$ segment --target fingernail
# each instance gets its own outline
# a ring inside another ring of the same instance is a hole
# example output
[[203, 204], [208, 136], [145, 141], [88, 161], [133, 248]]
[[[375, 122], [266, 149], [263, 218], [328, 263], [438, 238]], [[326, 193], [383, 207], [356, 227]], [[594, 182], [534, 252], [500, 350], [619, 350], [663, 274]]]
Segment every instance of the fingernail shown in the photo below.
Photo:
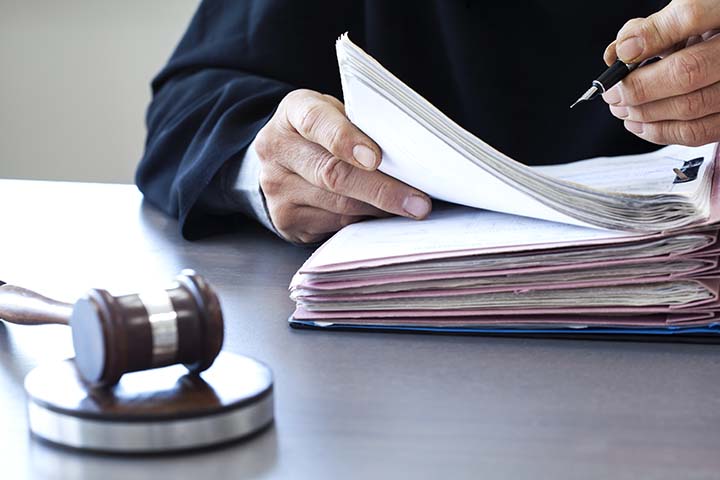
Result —
[[624, 123], [625, 128], [629, 131], [635, 134], [642, 134], [644, 131], [644, 124], [642, 123], [626, 120]]
[[367, 146], [361, 144], [357, 144], [353, 149], [353, 155], [356, 161], [362, 165], [366, 168], [370, 169], [374, 168], [377, 160], [375, 152]]
[[621, 106], [615, 106], [611, 105], [610, 107], [610, 111], [611, 111], [613, 115], [619, 118], [623, 118], [623, 119], [629, 116], [629, 112], [627, 107]]
[[643, 40], [639, 37], [633, 36], [623, 40], [617, 45], [616, 50], [617, 55], [624, 63], [629, 63], [642, 55], [644, 49]]
[[612, 88], [602, 95], [604, 101], [610, 105], [616, 105], [621, 103], [622, 99], [621, 95], [617, 86]]
[[406, 213], [415, 218], [423, 218], [429, 214], [431, 207], [429, 200], [423, 197], [416, 195], [410, 195], [406, 197], [403, 203], [403, 208]]

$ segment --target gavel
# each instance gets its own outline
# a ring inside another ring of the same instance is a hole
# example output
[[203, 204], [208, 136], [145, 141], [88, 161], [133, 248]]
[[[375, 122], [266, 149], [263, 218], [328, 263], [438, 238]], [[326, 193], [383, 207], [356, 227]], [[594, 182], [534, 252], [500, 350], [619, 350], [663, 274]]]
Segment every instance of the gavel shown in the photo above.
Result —
[[223, 318], [218, 297], [204, 278], [191, 270], [183, 270], [168, 289], [114, 297], [104, 289], [93, 289], [73, 304], [60, 302], [23, 288], [0, 282], [0, 319], [21, 325], [61, 324], [71, 326], [76, 367], [81, 377], [93, 387], [116, 385], [122, 374], [183, 363], [191, 373], [199, 373], [209, 368], [221, 350], [224, 334]]

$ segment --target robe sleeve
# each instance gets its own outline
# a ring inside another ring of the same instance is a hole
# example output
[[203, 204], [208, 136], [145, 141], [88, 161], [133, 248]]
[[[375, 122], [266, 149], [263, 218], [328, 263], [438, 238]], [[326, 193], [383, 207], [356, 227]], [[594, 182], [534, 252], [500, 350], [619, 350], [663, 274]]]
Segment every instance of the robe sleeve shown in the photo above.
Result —
[[[310, 88], [333, 94], [340, 90], [333, 41], [346, 27], [344, 5], [343, 1], [298, 2], [294, 0], [206, 0], [201, 3], [181, 41], [166, 66], [152, 82], [153, 97], [146, 116], [147, 132], [145, 151], [136, 172], [136, 183], [148, 201], [178, 220], [182, 236], [191, 239], [234, 228], [246, 221], [241, 213], [213, 210], [197, 200], [208, 190], [228, 182], [212, 182], [230, 160], [240, 161], [245, 150], [272, 115], [284, 95], [297, 88]], [[322, 22], [323, 18], [333, 18], [334, 22]], [[224, 197], [220, 191], [215, 197]]]

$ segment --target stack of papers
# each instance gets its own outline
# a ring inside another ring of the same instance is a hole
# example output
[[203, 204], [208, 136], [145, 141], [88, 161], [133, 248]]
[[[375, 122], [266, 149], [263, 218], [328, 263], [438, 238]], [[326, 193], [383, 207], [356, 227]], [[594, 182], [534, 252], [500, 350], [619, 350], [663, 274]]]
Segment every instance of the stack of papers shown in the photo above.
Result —
[[[709, 213], [709, 193], [713, 172], [711, 167], [714, 144], [695, 151], [673, 146], [656, 153], [611, 159], [601, 158], [550, 167], [529, 167], [506, 156], [462, 128], [394, 76], [350, 41], [346, 35], [338, 39], [337, 48], [347, 116], [362, 130], [377, 142], [383, 150], [382, 171], [441, 200], [496, 211], [585, 226], [594, 226], [632, 231], [658, 231], [694, 224], [707, 218]], [[676, 183], [675, 168], [684, 169], [685, 162], [699, 157], [706, 159], [693, 174], [694, 181]]]
[[492, 333], [655, 334], [711, 337], [719, 333], [720, 291], [718, 228], [720, 217], [720, 189], [713, 183], [718, 165], [716, 144], [696, 148], [671, 146], [646, 155], [591, 159], [557, 166], [529, 167], [516, 162], [462, 129], [343, 36], [336, 44], [348, 117], [383, 148], [383, 159], [380, 170], [428, 193], [431, 197], [460, 205], [438, 204], [429, 218], [420, 222], [402, 218], [376, 219], [346, 227], [320, 247], [292, 279], [291, 296], [298, 305], [290, 321], [294, 326]]

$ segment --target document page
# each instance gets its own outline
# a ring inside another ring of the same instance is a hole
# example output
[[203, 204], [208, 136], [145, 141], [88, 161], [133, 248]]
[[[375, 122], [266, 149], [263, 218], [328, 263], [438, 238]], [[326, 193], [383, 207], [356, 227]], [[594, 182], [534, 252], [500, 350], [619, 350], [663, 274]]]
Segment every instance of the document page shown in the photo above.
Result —
[[477, 166], [453, 148], [426, 130], [377, 92], [355, 77], [351, 77], [346, 80], [346, 102], [348, 115], [363, 132], [380, 143], [383, 155], [379, 170], [438, 199], [462, 205], [582, 226], [592, 226], [555, 210]]
[[[336, 43], [346, 110], [349, 118], [380, 145], [384, 153], [380, 170], [426, 192], [433, 197], [455, 203], [502, 212], [576, 225], [628, 231], [655, 233], [703, 223], [710, 218], [709, 201], [715, 162], [716, 144], [693, 148], [674, 147], [647, 155], [596, 159], [567, 166], [532, 168], [514, 160], [462, 128], [355, 45], [344, 35]], [[700, 158], [699, 168], [690, 168], [691, 160]]]
[[[531, 167], [536, 171], [561, 179], [603, 190], [643, 195], [673, 193], [691, 197], [697, 194], [704, 180], [713, 173], [709, 167], [715, 151], [715, 144], [710, 144], [699, 147], [691, 147], [671, 145], [650, 153], [615, 157], [602, 157], [563, 164]], [[676, 175], [674, 169], [681, 169], [686, 162], [696, 158], [702, 158], [703, 162], [694, 181], [675, 183]]]
[[427, 219], [420, 221], [399, 217], [366, 221], [345, 227], [323, 245], [303, 267], [303, 272], [322, 262], [323, 266], [352, 263], [365, 260], [420, 255], [440, 255], [444, 252], [473, 251], [496, 252], [540, 249], [548, 246], [575, 245], [607, 242], [621, 239], [634, 240], [648, 237], [639, 234], [580, 227], [571, 225], [453, 205], [442, 205]]

